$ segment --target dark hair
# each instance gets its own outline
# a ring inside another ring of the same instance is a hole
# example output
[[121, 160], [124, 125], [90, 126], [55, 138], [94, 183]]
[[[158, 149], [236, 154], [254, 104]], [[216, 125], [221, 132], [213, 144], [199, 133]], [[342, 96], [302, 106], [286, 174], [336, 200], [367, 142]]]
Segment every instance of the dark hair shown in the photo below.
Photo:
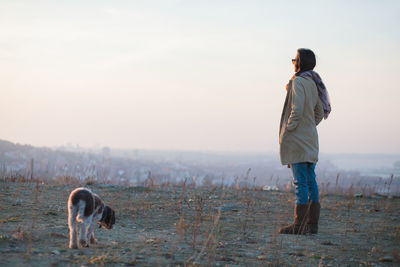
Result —
[[300, 48], [296, 51], [299, 53], [300, 61], [300, 71], [298, 72], [310, 71], [308, 70], [313, 70], [316, 65], [316, 58], [314, 53], [312, 50], [304, 48]]

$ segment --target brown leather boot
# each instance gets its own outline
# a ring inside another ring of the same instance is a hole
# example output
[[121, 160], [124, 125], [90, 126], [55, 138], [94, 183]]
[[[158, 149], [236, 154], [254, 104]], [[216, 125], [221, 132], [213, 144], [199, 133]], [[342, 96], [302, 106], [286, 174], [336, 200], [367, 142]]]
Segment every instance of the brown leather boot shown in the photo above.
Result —
[[320, 203], [318, 202], [311, 202], [309, 211], [307, 219], [307, 223], [306, 230], [307, 234], [317, 234], [318, 232], [318, 224], [320, 213]]
[[295, 206], [294, 223], [280, 229], [279, 232], [281, 234], [306, 234], [305, 228], [306, 224], [307, 215], [309, 207], [309, 205], [307, 204], [296, 204]]

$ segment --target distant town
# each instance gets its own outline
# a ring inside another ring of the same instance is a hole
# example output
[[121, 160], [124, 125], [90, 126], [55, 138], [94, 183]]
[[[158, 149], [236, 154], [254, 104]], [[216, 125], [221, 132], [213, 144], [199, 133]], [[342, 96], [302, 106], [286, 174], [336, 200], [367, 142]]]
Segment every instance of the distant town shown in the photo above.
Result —
[[[279, 190], [291, 188], [291, 170], [280, 164], [279, 155], [272, 153], [250, 153], [183, 151], [142, 150], [114, 149], [108, 147], [86, 148], [70, 145], [53, 148], [39, 147], [17, 144], [8, 141], [0, 140], [0, 174], [2, 178], [16, 176], [49, 180], [56, 179], [60, 177], [73, 177], [80, 180], [90, 179], [99, 183], [114, 183], [130, 185], [167, 184], [176, 184], [185, 181], [190, 184], [201, 185], [219, 184], [262, 187], [266, 190]], [[322, 191], [330, 192], [339, 188], [346, 190], [350, 188], [356, 191], [363, 190], [369, 193], [376, 193], [400, 195], [400, 155], [383, 155], [321, 154], [317, 169], [317, 177]]]

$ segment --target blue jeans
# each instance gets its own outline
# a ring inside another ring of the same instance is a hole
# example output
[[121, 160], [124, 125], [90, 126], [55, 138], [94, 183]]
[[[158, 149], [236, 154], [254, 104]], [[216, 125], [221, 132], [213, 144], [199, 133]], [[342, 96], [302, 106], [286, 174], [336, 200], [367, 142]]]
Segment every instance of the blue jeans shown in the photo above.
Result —
[[291, 164], [291, 169], [293, 178], [293, 182], [295, 186], [296, 204], [308, 204], [309, 201], [315, 202], [319, 202], [319, 194], [318, 187], [317, 183], [315, 179], [316, 178], [315, 169], [316, 164], [312, 163], [305, 162], [303, 163], [299, 163]]

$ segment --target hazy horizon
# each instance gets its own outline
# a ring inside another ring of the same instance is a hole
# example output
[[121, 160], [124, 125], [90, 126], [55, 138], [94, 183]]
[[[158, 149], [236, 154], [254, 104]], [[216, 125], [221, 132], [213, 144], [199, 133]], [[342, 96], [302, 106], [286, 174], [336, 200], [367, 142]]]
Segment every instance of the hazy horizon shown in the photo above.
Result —
[[[23, 145], [32, 146], [36, 148], [46, 148], [55, 150], [59, 149], [76, 152], [80, 151], [84, 151], [98, 153], [102, 153], [102, 149], [109, 149], [114, 152], [123, 151], [134, 151], [168, 153], [192, 153], [201, 154], [226, 155], [247, 155], [251, 156], [258, 155], [271, 155], [279, 157], [279, 151], [262, 150], [216, 150], [194, 149], [171, 149], [151, 148], [129, 147], [113, 147], [105, 145], [97, 144], [90, 146], [83, 146], [79, 144], [66, 143], [58, 145], [50, 146], [40, 146], [32, 144], [26, 143], [15, 142], [8, 140], [0, 139], [0, 141], [10, 142], [17, 145]], [[360, 159], [364, 157], [375, 156], [388, 157], [399, 157], [400, 161], [400, 153], [380, 153], [338, 152], [321, 152], [319, 157], [324, 158], [334, 156], [345, 156], [356, 157]]]
[[41, 1], [40, 4], [28, 1], [1, 1], [0, 6], [0, 63], [2, 94], [0, 109], [0, 121], [3, 126], [0, 138], [16, 143], [50, 147], [61, 146], [69, 143], [84, 147], [103, 146], [125, 149], [175, 150], [192, 151], [279, 152], [278, 129], [281, 112], [286, 92], [284, 88], [293, 73], [292, 60], [298, 47], [312, 48], [318, 57], [316, 71], [320, 74], [328, 88], [333, 108], [332, 114], [318, 126], [321, 153], [398, 154], [400, 146], [400, 121], [395, 117], [400, 92], [395, 81], [397, 64], [400, 60], [400, 41], [398, 12], [400, 5], [399, 1], [304, 1], [300, 2], [248, 1], [174, 1], [135, 2], [117, 1], [71, 1], [67, 2]]

